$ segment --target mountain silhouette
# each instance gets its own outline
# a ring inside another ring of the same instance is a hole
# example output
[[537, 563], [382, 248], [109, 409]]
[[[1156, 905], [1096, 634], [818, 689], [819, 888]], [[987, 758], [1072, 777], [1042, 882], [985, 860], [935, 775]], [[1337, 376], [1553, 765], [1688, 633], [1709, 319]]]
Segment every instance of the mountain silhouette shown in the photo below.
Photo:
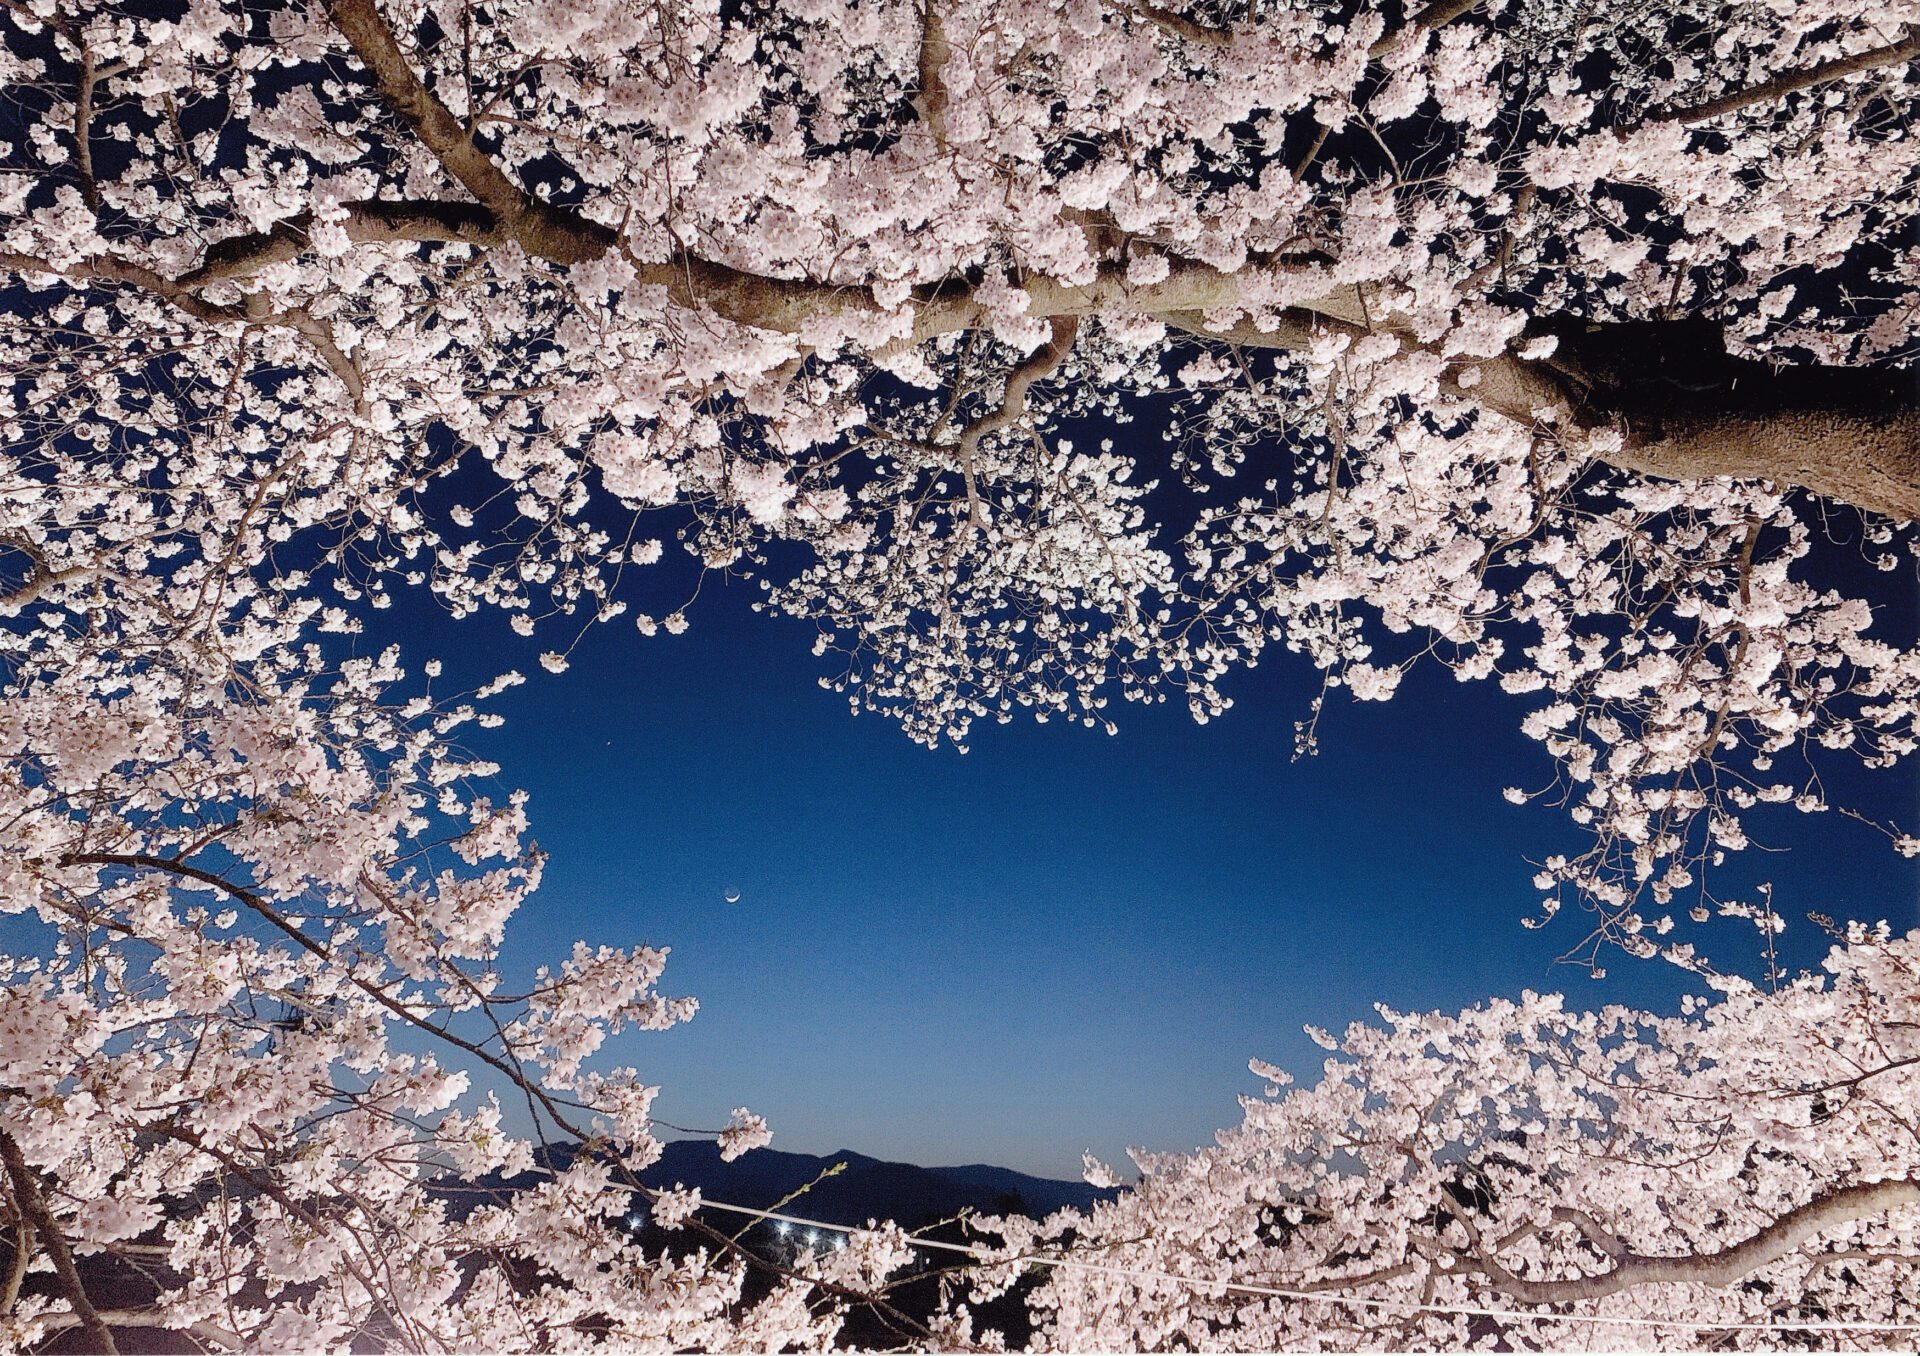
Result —
[[[710, 1139], [668, 1141], [660, 1160], [639, 1175], [649, 1188], [698, 1187], [706, 1200], [767, 1210], [789, 1194], [814, 1182], [812, 1187], [782, 1208], [782, 1213], [848, 1226], [891, 1220], [911, 1231], [969, 1210], [978, 1214], [1022, 1213], [1040, 1218], [1066, 1205], [1083, 1211], [1116, 1193], [1082, 1183], [1037, 1177], [990, 1165], [978, 1164], [931, 1168], [877, 1159], [849, 1150], [817, 1156], [757, 1148], [731, 1163], [721, 1162], [718, 1145]], [[843, 1171], [816, 1182], [823, 1172], [842, 1162]]]

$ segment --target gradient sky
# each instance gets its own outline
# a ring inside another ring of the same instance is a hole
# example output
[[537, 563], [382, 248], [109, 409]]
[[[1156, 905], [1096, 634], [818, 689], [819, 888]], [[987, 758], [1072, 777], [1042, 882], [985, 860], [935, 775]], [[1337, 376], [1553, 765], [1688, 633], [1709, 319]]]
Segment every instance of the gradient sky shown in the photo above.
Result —
[[[1431, 667], [1416, 671], [1386, 706], [1330, 698], [1317, 759], [1291, 762], [1293, 727], [1317, 685], [1304, 663], [1285, 654], [1229, 684], [1237, 706], [1203, 728], [1179, 704], [1122, 710], [1117, 738], [1062, 723], [976, 727], [970, 754], [928, 750], [820, 688], [807, 626], [751, 615], [752, 586], [707, 584], [686, 635], [642, 638], [625, 621], [592, 631], [557, 678], [535, 662], [554, 637], [519, 640], [496, 614], [455, 623], [409, 607], [402, 621], [410, 666], [439, 653], [453, 676], [519, 666], [530, 679], [495, 702], [507, 725], [469, 734], [468, 747], [503, 764], [502, 782], [530, 790], [535, 838], [553, 855], [543, 888], [510, 926], [504, 964], [511, 983], [573, 942], [671, 946], [663, 990], [700, 998], [700, 1016], [672, 1032], [623, 1035], [608, 1052], [662, 1086], [657, 1114], [686, 1127], [717, 1127], [736, 1104], [768, 1116], [777, 1148], [822, 1154], [839, 1148], [929, 1164], [987, 1161], [1043, 1175], [1076, 1177], [1083, 1148], [1120, 1162], [1126, 1146], [1188, 1150], [1239, 1119], [1236, 1095], [1257, 1091], [1250, 1055], [1311, 1075], [1324, 1055], [1302, 1036], [1303, 1022], [1338, 1028], [1382, 1002], [1400, 1009], [1455, 1008], [1529, 988], [1565, 990], [1581, 1006], [1623, 1001], [1669, 1010], [1694, 981], [1666, 964], [1612, 957], [1604, 981], [1552, 961], [1584, 933], [1573, 909], [1542, 932], [1519, 926], [1537, 897], [1526, 860], [1579, 843], [1559, 810], [1505, 803], [1503, 785], [1541, 786], [1551, 775], [1545, 753], [1517, 733], [1521, 702]], [[1816, 962], [1828, 943], [1803, 917], [1809, 909], [1916, 926], [1920, 870], [1841, 815], [1777, 813], [1754, 836], [1788, 853], [1748, 852], [1714, 883], [1723, 896], [1747, 880], [1771, 877], [1795, 967]], [[1857, 806], [1914, 820], [1916, 779], [1907, 770], [1841, 779]], [[1758, 973], [1758, 933], [1730, 921], [1703, 929], [1711, 958]]]

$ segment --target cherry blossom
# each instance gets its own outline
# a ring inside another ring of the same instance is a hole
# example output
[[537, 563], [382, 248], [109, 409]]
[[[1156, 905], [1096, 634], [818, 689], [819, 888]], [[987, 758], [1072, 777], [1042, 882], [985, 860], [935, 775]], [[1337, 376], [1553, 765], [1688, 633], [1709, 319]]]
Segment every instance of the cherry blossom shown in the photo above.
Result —
[[[217, 1347], [820, 1346], [903, 1262], [894, 1241], [743, 1290], [751, 1258], [690, 1216], [691, 1247], [648, 1256], [623, 1231], [652, 1131], [643, 1070], [606, 1067], [606, 1040], [694, 1010], [658, 989], [666, 952], [582, 945], [529, 979], [495, 963], [513, 915], [539, 887], [524, 803], [459, 750], [519, 672], [454, 694], [427, 658], [380, 647], [377, 619], [404, 590], [505, 615], [558, 673], [585, 627], [631, 615], [644, 635], [697, 625], [698, 610], [649, 593], [669, 540], [707, 570], [758, 576], [769, 608], [813, 620], [825, 683], [918, 739], [962, 745], [980, 723], [1035, 716], [1112, 730], [1125, 701], [1181, 700], [1201, 720], [1277, 645], [1320, 672], [1324, 688], [1390, 700], [1411, 664], [1499, 682], [1551, 762], [1543, 787], [1591, 837], [1539, 869], [1543, 920], [1569, 900], [1590, 911], [1589, 958], [1617, 946], [1712, 972], [1684, 938], [1714, 908], [1777, 925], [1771, 902], [1719, 901], [1705, 873], [1765, 831], [1765, 806], [1828, 810], [1819, 770], [1838, 758], [1892, 767], [1915, 749], [1920, 668], [1865, 599], [1822, 583], [1822, 555], [1841, 537], [1883, 569], [1913, 568], [1920, 415], [1899, 365], [1916, 336], [1915, 143], [1901, 114], [1920, 52], [1914, 0], [1161, 5], [1146, 0], [0, 0], [0, 905], [25, 937], [0, 960], [0, 1151], [18, 1272], [0, 1304], [9, 1342], [167, 1326]], [[1614, 1111], [1609, 1051], [1643, 1048], [1650, 1087], [1705, 1050], [1694, 1026], [1612, 1016], [1598, 1046], [1543, 1007], [1460, 1021], [1486, 1068], [1497, 1045], [1573, 1062], [1525, 1166], [1482, 1191], [1439, 1183], [1464, 1160], [1410, 1140], [1405, 1181], [1387, 1194], [1401, 1264], [1453, 1295], [1512, 1276], [1559, 1285], [1572, 1252], [1735, 1241], [1679, 1198], [1666, 1219], [1538, 1230], [1487, 1253], [1484, 1213], [1544, 1209], [1582, 1154], [1565, 1108]], [[1698, 1210], [1793, 1211], [1877, 1179], [1847, 1103], [1714, 1179]], [[1855, 1008], [1820, 1007], [1874, 979], [1894, 1002], [1906, 944], [1856, 937], [1830, 989], [1727, 996], [1777, 1015], [1795, 1087], [1838, 1079]], [[1115, 1341], [1154, 1343], [1205, 1320], [1277, 1338], [1223, 1298], [1115, 1311]], [[158, 1276], [152, 1304], [104, 1317], [82, 1283], [96, 1256]], [[503, 1127], [497, 1089], [529, 1099], [565, 1163]], [[1046, 1303], [1074, 1341], [1110, 1331], [1057, 1279]], [[1275, 1127], [1374, 1115], [1331, 1090]], [[1199, 1244], [1285, 1250], [1315, 1219]], [[767, 1142], [738, 1110], [721, 1131], [729, 1155]], [[1875, 1306], [1809, 1271], [1822, 1305]], [[938, 1340], [987, 1342], [956, 1309]]]
[[[1140, 1182], [1087, 1216], [1065, 1210], [1043, 1222], [983, 1219], [980, 1227], [1003, 1237], [996, 1256], [1056, 1260], [1031, 1303], [1044, 1322], [1035, 1349], [1436, 1349], [1498, 1341], [1550, 1349], [1776, 1349], [1783, 1344], [1904, 1350], [1920, 1327], [1920, 1274], [1912, 1260], [1920, 1224], [1920, 1163], [1916, 1148], [1920, 932], [1899, 938], [1854, 924], [1824, 968], [1770, 993], [1738, 978], [1717, 978], [1720, 996], [1670, 1018], [1620, 1008], [1571, 1012], [1558, 995], [1527, 994], [1453, 1015], [1393, 1013], [1320, 1040], [1332, 1052], [1317, 1085], [1288, 1090], [1285, 1072], [1253, 1060], [1268, 1095], [1243, 1099], [1245, 1121], [1193, 1155], [1136, 1153]], [[1008, 1284], [1015, 1273], [999, 1264], [981, 1274], [982, 1295]]]

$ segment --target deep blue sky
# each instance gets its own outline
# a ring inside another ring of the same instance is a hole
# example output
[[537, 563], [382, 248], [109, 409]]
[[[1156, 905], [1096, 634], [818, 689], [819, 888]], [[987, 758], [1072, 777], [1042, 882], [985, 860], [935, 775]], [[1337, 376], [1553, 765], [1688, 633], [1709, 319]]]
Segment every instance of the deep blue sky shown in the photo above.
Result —
[[[778, 1147], [814, 1153], [842, 1148], [929, 1164], [986, 1161], [1047, 1175], [1076, 1176], [1083, 1148], [1118, 1163], [1127, 1145], [1189, 1150], [1237, 1119], [1250, 1055], [1311, 1075], [1323, 1056], [1300, 1031], [1371, 1016], [1371, 1005], [1454, 1008], [1527, 988], [1564, 990], [1584, 1006], [1619, 1000], [1670, 1009], [1689, 980], [1666, 964], [1613, 957], [1606, 980], [1551, 962], [1584, 931], [1572, 910], [1543, 932], [1519, 926], [1537, 898], [1525, 859], [1578, 844], [1560, 811], [1505, 803], [1502, 785], [1540, 786], [1550, 775], [1545, 753], [1518, 734], [1519, 701], [1432, 669], [1417, 671], [1386, 706], [1330, 699], [1318, 759], [1291, 762], [1293, 728], [1316, 684], [1302, 662], [1285, 655], [1232, 683], [1235, 708], [1203, 728], [1179, 704], [1122, 710], [1117, 738], [1062, 723], [976, 727], [970, 754], [928, 750], [820, 688], [807, 626], [750, 614], [751, 587], [706, 585], [686, 635], [642, 638], [624, 621], [592, 631], [557, 678], [534, 659], [555, 638], [517, 639], [498, 616], [407, 622], [409, 668], [433, 652], [471, 673], [517, 665], [530, 680], [495, 702], [507, 725], [466, 740], [530, 793], [536, 839], [553, 854], [544, 887], [508, 930], [509, 980], [563, 954], [573, 941], [671, 946], [664, 990], [700, 998], [700, 1016], [676, 1031], [623, 1036], [608, 1052], [663, 1087], [657, 1114], [685, 1126], [717, 1126], [740, 1103], [769, 1117]], [[1827, 944], [1803, 918], [1809, 908], [1915, 926], [1917, 874], [1875, 835], [1839, 815], [1772, 819], [1766, 841], [1794, 846], [1787, 856], [1750, 853], [1716, 885], [1770, 875], [1795, 964], [1815, 961]], [[1722, 967], [1758, 965], [1757, 933], [1729, 922], [1707, 932]], [[1905, 767], [1869, 787], [1868, 809], [1913, 814], [1915, 780]]]

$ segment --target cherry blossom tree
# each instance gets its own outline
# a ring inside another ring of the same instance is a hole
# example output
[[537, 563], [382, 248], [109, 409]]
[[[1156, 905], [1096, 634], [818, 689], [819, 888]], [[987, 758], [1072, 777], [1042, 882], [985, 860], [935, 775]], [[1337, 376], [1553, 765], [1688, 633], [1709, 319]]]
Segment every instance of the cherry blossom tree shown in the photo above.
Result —
[[[404, 584], [432, 587], [456, 613], [503, 606], [519, 629], [625, 612], [618, 579], [661, 551], [634, 511], [679, 505], [684, 541], [708, 569], [762, 573], [772, 607], [816, 620], [836, 688], [930, 742], [1018, 712], [1111, 724], [1113, 696], [1225, 709], [1219, 680], [1279, 642], [1361, 700], [1386, 699], [1418, 655], [1537, 698], [1524, 723], [1559, 767], [1544, 789], [1594, 834], [1590, 851], [1546, 864], [1547, 913], [1569, 894], [1596, 912], [1594, 938], [1644, 952], [1761, 802], [1826, 808], [1817, 767], [1835, 751], [1883, 766], [1910, 751], [1914, 666], [1903, 638], [1874, 636], [1868, 605], [1810, 582], [1803, 561], [1845, 505], [1878, 563], [1898, 568], [1920, 492], [1911, 350], [1913, 145], [1901, 114], [1916, 42], [1908, 0], [1587, 7], [1562, 0], [1373, 7], [841, 2], [620, 12], [576, 4], [191, 6], [167, 18], [80, 3], [10, 0], [6, 63], [14, 119], [2, 168], [12, 455], [31, 481], [84, 476], [95, 497], [72, 522], [14, 532], [18, 604], [148, 609], [155, 483], [208, 486], [210, 571], [237, 581], [271, 553], [287, 600], [341, 595], [316, 623], [341, 630]], [[1093, 429], [1147, 413], [1175, 436], [1164, 460]]]
[[[523, 844], [523, 797], [498, 806], [458, 790], [475, 771], [446, 742], [474, 707], [383, 695], [399, 677], [390, 655], [327, 667], [293, 620], [239, 598], [210, 606], [208, 635], [80, 632], [46, 620], [24, 635], [16, 686], [6, 702], [7, 912], [41, 934], [0, 963], [0, 1192], [7, 1238], [0, 1327], [9, 1350], [29, 1350], [78, 1326], [91, 1350], [148, 1349], [157, 1329], [184, 1333], [200, 1349], [542, 1350], [596, 1342], [621, 1349], [822, 1346], [856, 1299], [918, 1331], [884, 1306], [882, 1279], [910, 1256], [897, 1231], [879, 1230], [832, 1257], [775, 1266], [697, 1221], [687, 1247], [650, 1255], [634, 1244], [628, 1211], [656, 1203], [661, 1225], [686, 1223], [681, 1198], [640, 1188], [637, 1173], [660, 1155], [649, 1114], [656, 1091], [629, 1068], [587, 1067], [609, 1035], [685, 1021], [696, 1005], [657, 993], [665, 951], [580, 946], [514, 993], [494, 963], [505, 922], [539, 881], [541, 856]], [[765, 1121], [741, 1108], [718, 1136], [727, 1159], [769, 1140]], [[185, 613], [200, 584], [160, 581], [154, 605]], [[503, 1125], [499, 1089], [524, 1101], [534, 1140]]]
[[[1513, 1349], [1909, 1349], [1920, 1326], [1920, 932], [1899, 939], [1855, 925], [1816, 975], [1770, 993], [1726, 979], [1719, 1000], [1667, 1019], [1619, 1008], [1572, 1014], [1555, 995], [1492, 1003], [1457, 1015], [1381, 1012], [1382, 1024], [1315, 1036], [1331, 1053], [1319, 1084], [1279, 1096], [1287, 1075], [1255, 1060], [1269, 1097], [1244, 1099], [1245, 1122], [1196, 1155], [1139, 1155], [1140, 1185], [1084, 1216], [1066, 1210], [1044, 1222], [997, 1220], [1005, 1257], [1065, 1256], [1031, 1301], [1045, 1322], [1035, 1349], [1444, 1349], [1501, 1340]], [[1018, 1267], [986, 1268], [983, 1289], [1008, 1284]]]
[[[642, 1257], [617, 1227], [653, 1147], [647, 1084], [592, 1062], [608, 1033], [680, 1021], [691, 1007], [654, 992], [664, 953], [583, 949], [518, 989], [494, 965], [504, 925], [540, 878], [522, 811], [456, 743], [512, 675], [459, 695], [354, 641], [403, 588], [428, 589], [458, 616], [498, 607], [558, 671], [580, 626], [621, 616], [674, 533], [708, 570], [758, 574], [770, 607], [815, 620], [836, 688], [930, 743], [1021, 712], [1103, 724], [1114, 696], [1223, 712], [1222, 678], [1282, 644], [1360, 700], [1382, 700], [1423, 656], [1535, 701], [1522, 723], [1557, 763], [1547, 796], [1593, 832], [1585, 854], [1544, 863], [1541, 891], [1594, 909], [1593, 940], [1649, 955], [1763, 802], [1821, 809], [1824, 759], [1891, 765], [1912, 750], [1920, 660], [1856, 598], [1810, 582], [1808, 557], [1843, 529], [1897, 569], [1920, 506], [1920, 415], [1899, 364], [1913, 349], [1915, 144], [1903, 121], [1920, 23], [1913, 0], [1580, 5], [1558, 0], [1162, 7], [1140, 0], [611, 6], [582, 0], [0, 2], [0, 647], [0, 903], [9, 919], [0, 1123], [12, 1271], [0, 1299], [12, 1342], [159, 1323], [229, 1346], [815, 1345], [904, 1258], [895, 1234], [745, 1294], [738, 1250]], [[543, 1131], [593, 1148], [536, 1188], [464, 1210], [437, 1183], [531, 1163], [469, 1077], [525, 1098]], [[78, 1270], [97, 1251], [153, 1273], [155, 1304], [103, 1315]], [[745, 1111], [724, 1134], [742, 1148], [765, 1132]]]

